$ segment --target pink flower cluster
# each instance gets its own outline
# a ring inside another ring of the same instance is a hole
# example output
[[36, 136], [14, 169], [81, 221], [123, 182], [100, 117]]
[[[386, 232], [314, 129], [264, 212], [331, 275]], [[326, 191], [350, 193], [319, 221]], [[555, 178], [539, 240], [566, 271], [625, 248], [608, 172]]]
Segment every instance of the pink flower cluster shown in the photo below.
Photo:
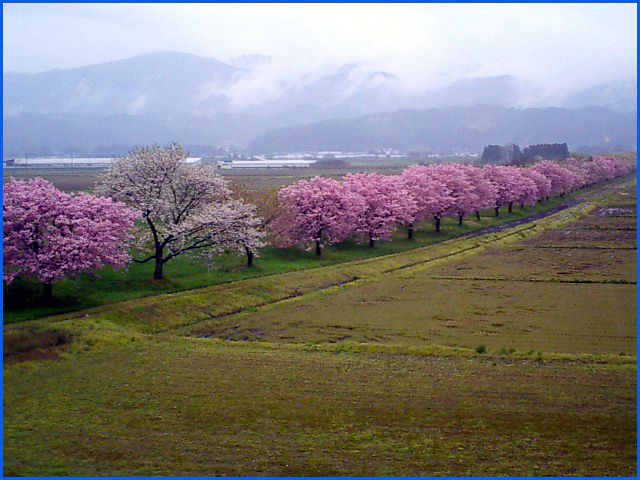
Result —
[[568, 160], [563, 165], [581, 178], [585, 186], [589, 186], [616, 178], [627, 174], [632, 170], [632, 166], [628, 163], [624, 162], [612, 157], [601, 156], [599, 157], [594, 157], [590, 160], [582, 161], [575, 159]]
[[303, 180], [291, 186], [283, 188], [278, 192], [279, 214], [273, 224], [273, 229], [278, 235], [281, 245], [286, 246], [314, 243], [316, 247], [316, 251], [319, 256], [321, 246], [338, 242], [345, 239], [355, 231], [356, 224], [366, 208], [365, 200], [362, 196], [352, 191], [345, 185], [337, 180], [319, 177], [308, 180]]
[[278, 192], [279, 212], [273, 224], [274, 233], [282, 246], [315, 245], [316, 253], [320, 254], [322, 246], [340, 242], [354, 234], [367, 239], [372, 248], [376, 240], [388, 240], [399, 224], [408, 227], [411, 239], [414, 226], [426, 220], [433, 220], [438, 232], [442, 217], [455, 216], [461, 225], [465, 215], [475, 213], [479, 220], [481, 210], [493, 208], [497, 216], [501, 207], [506, 206], [511, 211], [513, 205], [530, 206], [551, 196], [563, 195], [575, 189], [611, 179], [629, 173], [631, 166], [612, 157], [597, 157], [587, 160], [574, 159], [558, 163], [546, 160], [527, 168], [522, 167], [486, 165], [481, 168], [460, 164], [438, 165], [413, 165], [397, 176], [387, 176], [379, 174], [347, 174], [342, 181], [319, 177], [302, 181], [282, 189]]
[[28, 276], [49, 284], [61, 278], [72, 276], [84, 271], [97, 269], [105, 265], [121, 268], [130, 260], [129, 251], [132, 238], [131, 230], [138, 215], [124, 205], [110, 199], [82, 193], [72, 195], [62, 192], [41, 177], [26, 181], [12, 179], [4, 186], [3, 215], [4, 281], [11, 282], [18, 276]]

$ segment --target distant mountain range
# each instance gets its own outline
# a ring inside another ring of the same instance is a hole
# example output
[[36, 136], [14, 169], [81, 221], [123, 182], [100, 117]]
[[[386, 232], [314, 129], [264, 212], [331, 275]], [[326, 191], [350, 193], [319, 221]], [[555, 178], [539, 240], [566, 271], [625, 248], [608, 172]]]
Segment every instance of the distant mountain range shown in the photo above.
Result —
[[580, 91], [568, 97], [562, 104], [569, 108], [577, 108], [585, 106], [596, 106], [609, 108], [617, 111], [628, 112], [636, 111], [637, 101], [637, 78], [622, 80], [600, 84]]
[[120, 114], [132, 115], [154, 113], [188, 113], [196, 115], [220, 113], [226, 109], [226, 96], [209, 93], [215, 85], [224, 87], [233, 81], [234, 76], [241, 75], [245, 71], [214, 59], [198, 57], [194, 55], [170, 53], [156, 53], [140, 55], [122, 60], [66, 70], [55, 70], [34, 74], [3, 74], [3, 89], [4, 95], [3, 114], [8, 115], [24, 113], [105, 115]]
[[559, 108], [519, 109], [489, 106], [469, 106], [465, 107], [445, 107], [422, 110], [403, 110], [391, 113], [381, 113], [352, 118], [335, 119], [299, 126], [276, 129], [258, 136], [251, 144], [251, 149], [259, 152], [300, 151], [358, 151], [389, 148], [405, 151], [419, 151], [436, 153], [457, 152], [479, 152], [487, 144], [501, 145], [513, 142], [522, 145], [542, 143], [567, 143], [574, 147], [596, 145], [614, 150], [636, 148], [637, 112], [622, 113], [599, 107], [588, 107], [574, 110]]
[[461, 80], [444, 87], [417, 94], [403, 93], [396, 78], [392, 73], [371, 70], [364, 64], [348, 64], [319, 77], [309, 74], [280, 85], [281, 95], [244, 108], [232, 105], [232, 90], [245, 81], [260, 83], [264, 74], [260, 69], [272, 61], [268, 56], [250, 55], [235, 58], [232, 65], [213, 59], [188, 54], [167, 52], [141, 55], [122, 60], [66, 70], [56, 70], [34, 74], [21, 74], [9, 73], [3, 75], [4, 102], [3, 113], [9, 115], [25, 113], [98, 115], [183, 114], [206, 116], [229, 113], [296, 116], [297, 111], [315, 119], [357, 115], [410, 107], [421, 108], [451, 105], [473, 105], [479, 103], [504, 106], [515, 104], [517, 84], [514, 78], [507, 76]]
[[[163, 52], [136, 56], [123, 60], [65, 70], [56, 70], [34, 74], [3, 73], [4, 155], [16, 155], [48, 149], [57, 152], [62, 149], [88, 151], [104, 145], [130, 145], [172, 141], [208, 145], [235, 145], [268, 151], [314, 150], [316, 146], [339, 145], [360, 149], [383, 148], [438, 150], [449, 149], [476, 150], [489, 141], [527, 143], [527, 137], [539, 141], [565, 141], [572, 145], [620, 144], [626, 148], [635, 147], [635, 112], [637, 84], [636, 79], [595, 86], [573, 94], [561, 105], [576, 111], [549, 108], [516, 110], [526, 85], [512, 76], [461, 79], [439, 88], [410, 94], [403, 90], [397, 77], [388, 72], [374, 70], [361, 63], [348, 64], [322, 75], [308, 73], [296, 78], [275, 81], [275, 93], [251, 102], [238, 101], [255, 93], [264, 82], [270, 81], [272, 57], [249, 55], [236, 58], [227, 63], [184, 53]], [[598, 110], [580, 110], [591, 106], [604, 107]], [[581, 118], [589, 113], [600, 118]]]

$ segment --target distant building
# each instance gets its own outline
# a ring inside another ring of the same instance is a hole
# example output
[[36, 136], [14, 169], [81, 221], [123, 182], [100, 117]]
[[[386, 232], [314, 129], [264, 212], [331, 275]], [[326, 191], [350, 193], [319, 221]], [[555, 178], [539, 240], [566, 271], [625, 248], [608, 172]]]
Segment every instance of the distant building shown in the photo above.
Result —
[[[98, 168], [105, 168], [113, 162], [113, 158], [99, 157], [42, 157], [38, 158], [13, 158], [2, 161], [5, 168]], [[184, 162], [190, 165], [198, 164], [201, 160], [201, 157], [188, 157]]]
[[262, 168], [306, 168], [315, 163], [316, 160], [284, 158], [279, 158], [277, 159], [245, 160], [227, 159], [216, 162], [217, 168], [222, 169]]
[[14, 158], [3, 162], [5, 168], [91, 168], [103, 168], [109, 165], [113, 160], [112, 158], [92, 157], [35, 157], [31, 158]]

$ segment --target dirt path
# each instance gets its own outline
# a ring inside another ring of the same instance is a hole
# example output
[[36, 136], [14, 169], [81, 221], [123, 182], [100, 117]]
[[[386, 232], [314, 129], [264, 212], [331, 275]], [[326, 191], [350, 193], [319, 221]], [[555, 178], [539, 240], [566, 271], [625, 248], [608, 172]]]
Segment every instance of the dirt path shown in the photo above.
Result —
[[554, 214], [567, 209], [594, 198], [599, 198], [605, 195], [620, 184], [616, 183], [613, 185], [607, 185], [597, 190], [592, 191], [578, 199], [569, 200], [545, 211], [528, 217], [510, 221], [500, 225], [486, 227], [470, 232], [465, 233], [460, 236], [475, 237], [493, 233], [497, 233], [507, 229], [533, 222], [540, 219]]
[[507, 222], [500, 225], [485, 227], [469, 232], [462, 234], [461, 237], [477, 237], [488, 234], [501, 232], [507, 229], [534, 222], [540, 219], [567, 209], [582, 203], [580, 200], [569, 200], [544, 212], [543, 212], [527, 217]]

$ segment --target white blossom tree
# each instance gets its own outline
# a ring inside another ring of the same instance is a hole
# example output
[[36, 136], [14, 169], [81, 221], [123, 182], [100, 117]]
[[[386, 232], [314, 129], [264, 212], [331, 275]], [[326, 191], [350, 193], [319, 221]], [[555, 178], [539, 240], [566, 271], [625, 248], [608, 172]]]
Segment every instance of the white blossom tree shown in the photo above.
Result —
[[155, 261], [154, 280], [164, 279], [163, 268], [165, 263], [186, 252], [198, 251], [209, 257], [227, 249], [238, 248], [240, 243], [252, 253], [251, 260], [262, 245], [260, 232], [252, 226], [261, 220], [251, 217], [256, 211], [241, 202], [231, 199], [231, 192], [225, 180], [215, 173], [214, 169], [208, 165], [193, 166], [186, 164], [186, 155], [181, 146], [175, 143], [166, 147], [154, 146], [134, 150], [125, 157], [116, 159], [99, 180], [97, 191], [124, 203], [140, 212], [144, 222], [136, 233], [136, 245], [139, 251], [153, 250], [148, 257], [133, 260], [139, 263]]
[[209, 257], [227, 250], [233, 250], [247, 255], [247, 266], [252, 266], [254, 257], [258, 257], [259, 250], [265, 246], [264, 239], [265, 235], [261, 228], [263, 221], [256, 213], [256, 206], [234, 199], [222, 204], [211, 206], [213, 211], [210, 212], [211, 218], [217, 217], [217, 232], [210, 237], [208, 248], [201, 251], [203, 255]]

